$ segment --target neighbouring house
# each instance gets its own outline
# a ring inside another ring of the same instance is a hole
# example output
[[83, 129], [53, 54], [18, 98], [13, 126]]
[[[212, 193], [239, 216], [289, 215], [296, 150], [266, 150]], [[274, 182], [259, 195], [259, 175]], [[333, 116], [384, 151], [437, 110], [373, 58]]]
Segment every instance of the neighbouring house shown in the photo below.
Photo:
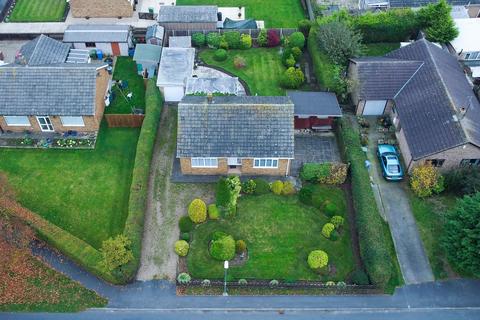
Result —
[[[157, 21], [159, 25], [164, 27], [168, 31], [205, 30], [217, 30], [218, 14], [218, 6], [160, 6], [159, 15], [158, 13]], [[221, 22], [221, 16], [220, 18], [220, 24]]]
[[74, 18], [109, 18], [128, 17], [132, 17], [134, 9], [134, 7], [138, 0], [104, 0], [100, 1], [96, 0], [71, 0], [69, 1], [71, 13]]
[[[410, 8], [425, 6], [431, 3], [434, 4], [438, 2], [438, 0], [389, 0], [389, 6], [392, 8], [405, 8], [412, 7]], [[450, 5], [457, 6], [466, 6], [476, 4], [480, 4], [480, 0], [447, 0], [447, 1]]]
[[178, 105], [177, 157], [180, 162], [180, 167], [183, 174], [200, 175], [218, 175], [235, 174], [284, 176], [289, 174], [291, 161], [294, 157], [294, 145], [293, 104], [287, 96], [268, 97], [264, 96], [187, 96]]
[[179, 102], [184, 97], [187, 80], [188, 78], [192, 77], [195, 54], [195, 48], [170, 48], [163, 48], [157, 78], [157, 85], [163, 94], [164, 98], [166, 102]]
[[454, 19], [455, 24], [458, 29], [459, 33], [457, 37], [453, 40], [450, 43], [449, 49], [457, 54], [460, 60], [461, 60], [467, 65], [472, 65], [480, 66], [480, 18], [466, 18], [462, 19]]
[[195, 78], [194, 77], [187, 79], [186, 91], [185, 95], [205, 95], [209, 94], [216, 95], [238, 95], [239, 91], [238, 84], [238, 78], [234, 77], [205, 78]]
[[480, 165], [480, 104], [456, 57], [424, 39], [421, 39], [409, 45], [393, 51], [382, 57], [352, 58], [349, 67], [349, 76], [359, 84], [352, 94], [352, 100], [356, 106], [357, 115], [388, 115], [392, 118], [401, 152], [408, 170], [419, 164], [428, 163], [445, 170], [460, 166], [471, 165]]
[[171, 36], [170, 38], [169, 36], [168, 43], [169, 47], [174, 48], [174, 47], [179, 48], [191, 48], [191, 36]]
[[64, 35], [63, 42], [72, 44], [75, 49], [101, 50], [103, 54], [118, 56], [129, 56], [129, 48], [133, 48], [132, 31], [131, 27], [127, 25], [87, 24], [77, 24], [75, 25], [69, 25], [66, 29]]
[[296, 91], [288, 91], [286, 95], [290, 98], [294, 105], [294, 125], [295, 129], [310, 129], [322, 131], [328, 131], [333, 129], [334, 121], [337, 118], [342, 117], [342, 112], [335, 94], [330, 92], [318, 92]]
[[19, 133], [54, 134], [74, 133], [97, 134], [104, 111], [104, 98], [108, 90], [110, 77], [106, 70], [107, 64], [95, 63], [70, 63], [66, 62], [71, 52], [71, 46], [42, 35], [25, 44], [18, 52], [15, 63], [0, 66], [0, 87], [3, 93], [0, 103], [0, 138], [7, 138], [11, 134]]
[[148, 44], [163, 46], [164, 35], [165, 33], [165, 29], [157, 24], [154, 24], [154, 25], [147, 27], [145, 39], [145, 42]]
[[133, 58], [137, 65], [137, 72], [145, 78], [153, 78], [157, 73], [158, 67], [160, 60], [162, 50], [161, 46], [149, 44], [137, 44], [135, 48], [135, 52]]

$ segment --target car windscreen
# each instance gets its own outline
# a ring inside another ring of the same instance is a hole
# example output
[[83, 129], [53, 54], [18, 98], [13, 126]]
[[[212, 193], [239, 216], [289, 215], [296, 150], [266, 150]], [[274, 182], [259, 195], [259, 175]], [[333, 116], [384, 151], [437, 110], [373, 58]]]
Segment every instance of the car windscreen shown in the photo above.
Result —
[[392, 174], [396, 174], [400, 173], [400, 169], [399, 165], [388, 165], [387, 168], [388, 172]]

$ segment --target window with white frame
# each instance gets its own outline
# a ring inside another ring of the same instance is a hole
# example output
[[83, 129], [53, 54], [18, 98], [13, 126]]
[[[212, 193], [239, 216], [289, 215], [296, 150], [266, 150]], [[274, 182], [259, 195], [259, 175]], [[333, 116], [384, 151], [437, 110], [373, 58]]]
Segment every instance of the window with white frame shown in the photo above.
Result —
[[85, 126], [83, 119], [83, 117], [79, 116], [61, 116], [61, 121], [63, 125], [63, 126], [76, 127], [81, 127]]
[[463, 59], [468, 60], [479, 60], [480, 58], [480, 52], [476, 51], [477, 52], [470, 52], [465, 54], [465, 58]]
[[191, 166], [195, 168], [217, 168], [218, 166], [218, 159], [216, 158], [191, 158]]
[[278, 168], [278, 159], [272, 158], [255, 158], [254, 161], [254, 168]]
[[4, 116], [4, 119], [7, 125], [10, 126], [31, 126], [31, 124], [28, 117], [26, 116]]

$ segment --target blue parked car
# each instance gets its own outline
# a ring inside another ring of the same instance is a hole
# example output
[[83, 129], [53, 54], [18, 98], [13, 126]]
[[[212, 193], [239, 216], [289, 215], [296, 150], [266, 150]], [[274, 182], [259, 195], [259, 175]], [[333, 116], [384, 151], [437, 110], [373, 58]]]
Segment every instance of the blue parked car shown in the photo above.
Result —
[[396, 181], [402, 180], [404, 175], [399, 159], [399, 155], [394, 146], [386, 144], [379, 144], [377, 148], [377, 154], [379, 161], [381, 165], [383, 177], [387, 180]]

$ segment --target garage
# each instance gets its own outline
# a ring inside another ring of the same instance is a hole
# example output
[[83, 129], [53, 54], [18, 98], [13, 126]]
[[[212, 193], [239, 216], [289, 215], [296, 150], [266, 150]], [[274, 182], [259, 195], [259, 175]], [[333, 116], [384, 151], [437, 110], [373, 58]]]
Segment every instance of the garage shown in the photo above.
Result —
[[388, 100], [367, 100], [364, 107], [362, 115], [366, 116], [376, 116], [383, 115], [387, 101]]

